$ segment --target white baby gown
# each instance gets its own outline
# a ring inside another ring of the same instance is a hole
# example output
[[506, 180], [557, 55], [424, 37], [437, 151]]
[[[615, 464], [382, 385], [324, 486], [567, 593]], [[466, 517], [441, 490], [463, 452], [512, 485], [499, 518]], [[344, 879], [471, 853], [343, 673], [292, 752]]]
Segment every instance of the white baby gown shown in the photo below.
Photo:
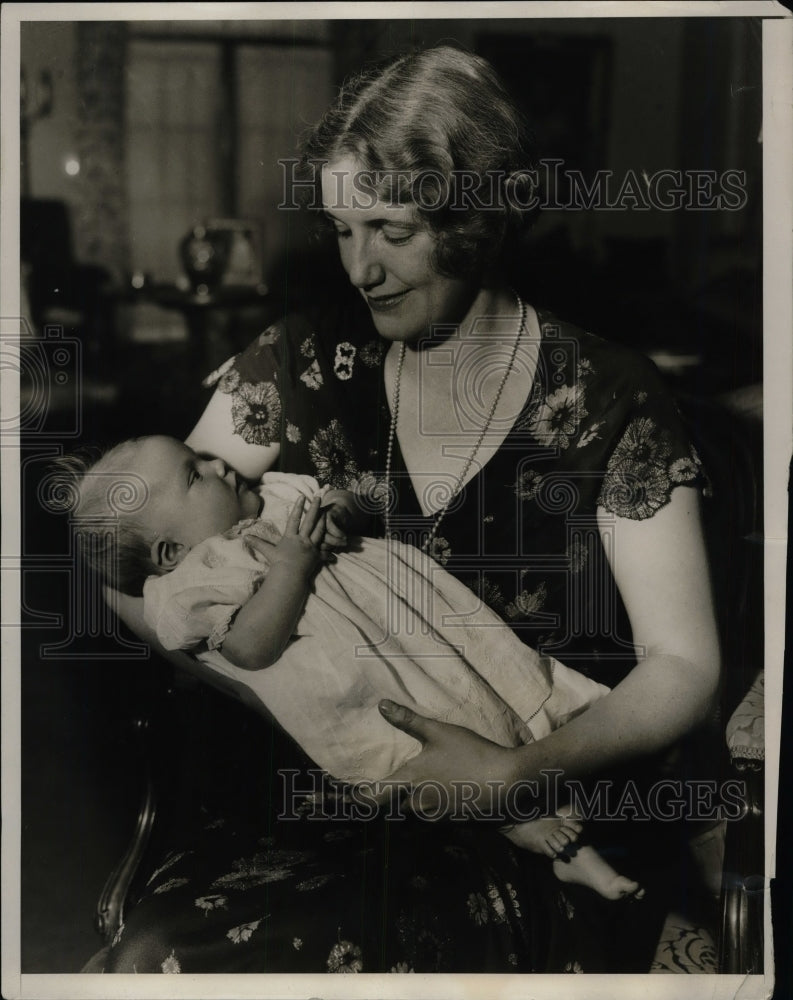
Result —
[[249, 532], [274, 544], [281, 536], [289, 512], [300, 495], [311, 497], [320, 487], [311, 477], [267, 472], [258, 487], [264, 503], [259, 519], [240, 522], [233, 530], [195, 546], [173, 572], [148, 579], [144, 588], [144, 615], [165, 648], [192, 650], [211, 668], [250, 688], [275, 718], [317, 764], [336, 778], [351, 782], [383, 779], [421, 750], [418, 741], [385, 722], [376, 705], [387, 697], [429, 717], [463, 726], [503, 746], [516, 746], [545, 736], [607, 693], [608, 689], [527, 646], [476, 595], [418, 549], [399, 542], [365, 538], [353, 552], [342, 552], [318, 571], [292, 639], [277, 662], [260, 670], [243, 670], [224, 660], [219, 648], [237, 610], [249, 599], [267, 574], [266, 556], [253, 556], [243, 542]]

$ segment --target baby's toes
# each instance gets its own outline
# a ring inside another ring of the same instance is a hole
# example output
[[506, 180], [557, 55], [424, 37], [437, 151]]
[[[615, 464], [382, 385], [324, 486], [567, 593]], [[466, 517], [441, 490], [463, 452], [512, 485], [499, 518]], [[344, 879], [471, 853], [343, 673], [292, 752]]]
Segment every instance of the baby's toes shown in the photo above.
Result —
[[566, 834], [564, 830], [560, 828], [549, 834], [547, 839], [549, 844], [553, 847], [555, 856], [564, 852], [572, 841]]
[[568, 839], [568, 843], [576, 843], [580, 837], [583, 831], [583, 826], [578, 823], [571, 824], [569, 821], [565, 820], [560, 829]]

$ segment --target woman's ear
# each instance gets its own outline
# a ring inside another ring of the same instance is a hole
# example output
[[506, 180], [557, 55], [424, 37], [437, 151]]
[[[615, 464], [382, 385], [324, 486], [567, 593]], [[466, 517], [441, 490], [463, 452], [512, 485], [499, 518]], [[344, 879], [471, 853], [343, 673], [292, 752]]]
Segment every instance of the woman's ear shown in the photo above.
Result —
[[189, 551], [190, 547], [169, 539], [157, 539], [151, 544], [151, 560], [160, 572], [167, 572], [175, 568]]

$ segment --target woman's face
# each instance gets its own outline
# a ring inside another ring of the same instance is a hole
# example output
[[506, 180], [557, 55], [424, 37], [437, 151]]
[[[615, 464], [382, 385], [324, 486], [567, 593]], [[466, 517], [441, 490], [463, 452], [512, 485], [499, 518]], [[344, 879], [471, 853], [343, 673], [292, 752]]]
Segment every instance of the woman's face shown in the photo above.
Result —
[[322, 187], [324, 211], [335, 227], [341, 260], [351, 282], [361, 293], [370, 308], [375, 327], [383, 338], [392, 341], [414, 341], [429, 334], [434, 324], [457, 323], [463, 318], [473, 297], [472, 291], [463, 280], [440, 275], [433, 269], [432, 262], [435, 240], [412, 206], [393, 204], [376, 199], [368, 179], [370, 175], [351, 157], [344, 157], [322, 168]]

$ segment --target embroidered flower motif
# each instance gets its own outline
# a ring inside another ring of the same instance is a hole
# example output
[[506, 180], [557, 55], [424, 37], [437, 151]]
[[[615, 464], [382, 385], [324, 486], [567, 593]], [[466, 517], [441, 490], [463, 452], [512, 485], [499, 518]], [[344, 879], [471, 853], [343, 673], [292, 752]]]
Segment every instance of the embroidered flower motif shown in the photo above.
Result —
[[349, 342], [342, 342], [337, 345], [334, 360], [334, 374], [341, 380], [348, 380], [352, 377], [353, 371], [353, 366], [356, 353], [356, 347]]
[[648, 417], [633, 419], [616, 446], [609, 462], [609, 467], [627, 464], [634, 466], [643, 466], [647, 464], [664, 462], [669, 457], [670, 445], [664, 436], [658, 434], [654, 421]]
[[583, 974], [584, 970], [583, 969], [578, 961], [575, 961], [567, 963], [563, 971], [566, 973], [570, 973]]
[[488, 886], [488, 898], [493, 914], [493, 922], [497, 924], [505, 923], [506, 919], [506, 911], [504, 902], [497, 888], [492, 884]]
[[642, 520], [650, 517], [668, 501], [671, 484], [664, 465], [650, 464], [643, 466], [632, 466], [627, 462], [606, 472], [598, 501], [605, 509], [619, 516], [635, 520]]
[[477, 579], [471, 581], [467, 584], [471, 590], [479, 596], [483, 603], [499, 613], [503, 611], [505, 600], [501, 588], [487, 577], [483, 575]]
[[298, 937], [294, 937], [292, 943], [294, 949], [298, 951], [303, 947], [303, 940]]
[[316, 356], [316, 343], [314, 333], [305, 338], [300, 347], [300, 352], [306, 359], [313, 360]]
[[204, 378], [201, 385], [206, 388], [210, 388], [214, 385], [227, 373], [234, 363], [236, 359], [236, 355], [228, 359], [221, 365]]
[[582, 433], [576, 445], [577, 448], [585, 447], [594, 440], [598, 439], [600, 437], [599, 430], [605, 422], [599, 421], [590, 426], [589, 428]]
[[242, 383], [232, 397], [232, 420], [235, 433], [240, 435], [248, 444], [267, 445], [278, 440], [281, 415], [281, 402], [277, 387], [272, 381], [258, 383]]
[[309, 388], [313, 390], [317, 390], [325, 383], [321, 373], [318, 362], [316, 360], [300, 375], [300, 380]]
[[175, 955], [173, 948], [170, 954], [161, 964], [161, 969], [162, 973], [171, 974], [177, 974], [181, 973], [181, 966], [179, 961]]
[[573, 920], [575, 916], [575, 908], [564, 893], [560, 892], [557, 898], [559, 908], [563, 916], [568, 920]]
[[146, 884], [149, 885], [156, 880], [157, 877], [165, 871], [172, 867], [189, 852], [178, 852], [167, 857], [165, 861], [152, 873]]
[[468, 911], [471, 918], [477, 925], [481, 926], [487, 923], [489, 919], [487, 901], [481, 893], [478, 892], [469, 894], [467, 902]]
[[672, 463], [669, 472], [671, 480], [676, 483], [683, 483], [688, 482], [696, 478], [700, 471], [692, 458], [681, 458]]
[[203, 910], [206, 917], [210, 911], [217, 909], [227, 909], [227, 897], [221, 894], [213, 894], [196, 898], [193, 904], [198, 908]]
[[234, 860], [232, 867], [232, 871], [218, 877], [211, 884], [212, 888], [244, 890], [272, 882], [285, 880], [293, 876], [293, 867], [306, 859], [305, 853], [300, 851], [271, 850], [256, 853], [250, 857]]
[[506, 618], [513, 619], [520, 617], [527, 617], [537, 613], [543, 606], [547, 598], [547, 586], [543, 581], [533, 592], [523, 591], [515, 597], [515, 601], [508, 604], [504, 612]]
[[566, 449], [569, 445], [571, 436], [575, 434], [580, 423], [589, 413], [584, 406], [583, 389], [579, 386], [572, 387], [564, 385], [547, 397], [532, 422], [530, 430], [535, 439], [545, 446]]
[[172, 878], [158, 886], [153, 890], [153, 894], [161, 894], [182, 886], [188, 883], [189, 879], [185, 877], [178, 878]]
[[633, 398], [634, 402], [638, 405], [642, 405], [647, 401], [648, 395], [645, 390], [637, 390], [634, 394]]
[[452, 552], [449, 542], [444, 538], [437, 536], [433, 538], [430, 545], [429, 554], [436, 562], [443, 566], [447, 564]]
[[543, 480], [543, 476], [534, 469], [527, 469], [521, 473], [515, 486], [515, 492], [520, 500], [525, 501], [534, 499], [537, 495]]
[[359, 472], [353, 457], [351, 448], [338, 419], [333, 419], [327, 428], [319, 430], [308, 446], [309, 454], [317, 472], [317, 480], [334, 488], [347, 489], [350, 483], [358, 476]]
[[227, 932], [226, 937], [236, 944], [250, 940], [251, 936], [261, 923], [262, 919], [242, 924], [232, 928]]
[[294, 424], [287, 421], [285, 434], [287, 441], [293, 444], [297, 444], [301, 441], [302, 437], [300, 429]]
[[584, 377], [593, 373], [593, 367], [590, 360], [587, 358], [583, 358], [578, 361], [576, 368], [576, 373], [578, 378]]
[[334, 945], [329, 954], [327, 961], [328, 971], [332, 973], [360, 973], [363, 969], [362, 953], [360, 947], [348, 941], [344, 940]]
[[518, 962], [516, 953], [511, 953], [507, 956], [507, 960], [512, 966], [517, 966]]
[[384, 341], [379, 339], [370, 342], [362, 347], [359, 353], [360, 360], [368, 367], [376, 367], [380, 362], [387, 348]]
[[636, 418], [629, 424], [610, 458], [601, 489], [599, 503], [612, 513], [635, 520], [641, 520], [651, 516], [668, 501], [671, 484], [666, 465], [671, 448], [667, 435], [659, 434], [653, 420], [649, 418]]
[[415, 970], [411, 967], [409, 967], [407, 962], [397, 962], [396, 966], [391, 967], [390, 972], [396, 974], [401, 974], [414, 973]]

